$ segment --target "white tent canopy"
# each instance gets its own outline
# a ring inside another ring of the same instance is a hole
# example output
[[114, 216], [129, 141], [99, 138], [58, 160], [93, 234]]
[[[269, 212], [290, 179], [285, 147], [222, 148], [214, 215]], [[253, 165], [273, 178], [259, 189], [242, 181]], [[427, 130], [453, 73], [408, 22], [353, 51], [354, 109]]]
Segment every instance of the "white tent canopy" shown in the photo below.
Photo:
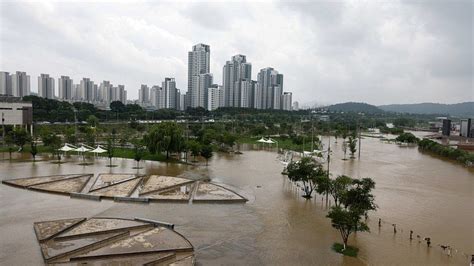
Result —
[[272, 140], [270, 139], [266, 140], [265, 139], [265, 143], [272, 144], [276, 143]]
[[74, 149], [74, 151], [81, 152], [87, 152], [91, 150], [91, 149], [86, 148], [84, 145], [82, 145], [78, 148]]
[[65, 143], [64, 146], [57, 150], [61, 151], [66, 152], [70, 151], [75, 150], [76, 147], [73, 146], [67, 143]]
[[264, 143], [266, 143], [267, 139], [266, 141], [263, 137], [259, 140], [257, 140], [257, 142]]
[[90, 150], [90, 152], [95, 153], [103, 153], [108, 151], [104, 149], [98, 145], [97, 148], [96, 148], [92, 150]]

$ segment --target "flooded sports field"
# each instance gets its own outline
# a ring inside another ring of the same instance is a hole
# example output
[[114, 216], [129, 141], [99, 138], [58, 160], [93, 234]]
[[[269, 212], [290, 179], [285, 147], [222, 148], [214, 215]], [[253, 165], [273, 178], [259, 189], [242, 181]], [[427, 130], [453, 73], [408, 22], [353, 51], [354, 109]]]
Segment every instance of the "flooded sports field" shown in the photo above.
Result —
[[[240, 147], [243, 154], [215, 154], [206, 167], [204, 162], [198, 166], [152, 162], [142, 162], [143, 169], [133, 169], [136, 164], [133, 160], [115, 159], [117, 167], [109, 168], [107, 159], [95, 159], [94, 165], [80, 165], [82, 158], [74, 156], [67, 158], [65, 164], [54, 164], [47, 160], [34, 163], [4, 160], [0, 162], [0, 180], [24, 177], [69, 174], [95, 174], [119, 173], [176, 176], [191, 179], [210, 177], [212, 182], [232, 189], [248, 199], [247, 203], [231, 204], [201, 203], [197, 204], [156, 202], [152, 204], [116, 202], [109, 200], [96, 201], [70, 198], [65, 196], [22, 189], [0, 184], [0, 265], [41, 265], [43, 260], [33, 227], [33, 222], [84, 217], [97, 217], [146, 218], [175, 224], [175, 229], [193, 244], [197, 265], [260, 265], [264, 264], [293, 265], [363, 265], [367, 264], [384, 265], [390, 264], [407, 265], [467, 265], [474, 248], [474, 171], [454, 162], [419, 152], [416, 147], [401, 147], [395, 144], [384, 143], [374, 138], [363, 138], [362, 143], [361, 158], [344, 161], [341, 144], [331, 140], [332, 157], [330, 168], [333, 177], [343, 174], [357, 178], [370, 177], [376, 181], [375, 196], [379, 209], [371, 214], [368, 221], [372, 232], [358, 233], [350, 238], [349, 243], [361, 249], [358, 258], [344, 257], [331, 250], [332, 243], [341, 241], [339, 233], [331, 227], [329, 220], [325, 216], [328, 211], [323, 196], [318, 195], [309, 201], [301, 197], [300, 191], [281, 174], [283, 167], [275, 150], [267, 147], [249, 146]], [[431, 237], [432, 245], [429, 249], [424, 241], [409, 240], [409, 230], [414, 230], [414, 236]], [[440, 248], [440, 244], [453, 246], [453, 253], [450, 257]], [[397, 234], [393, 233], [392, 224], [397, 224]], [[382, 218], [382, 227], [378, 227], [378, 218]], [[329, 140], [323, 137], [323, 144]]]

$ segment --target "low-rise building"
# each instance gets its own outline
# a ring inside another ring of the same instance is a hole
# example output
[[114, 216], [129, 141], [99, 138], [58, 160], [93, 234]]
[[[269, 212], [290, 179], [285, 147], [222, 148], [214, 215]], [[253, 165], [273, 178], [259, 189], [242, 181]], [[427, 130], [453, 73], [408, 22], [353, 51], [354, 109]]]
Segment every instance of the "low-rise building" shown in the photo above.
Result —
[[32, 134], [33, 114], [33, 108], [31, 102], [22, 101], [21, 97], [16, 97], [0, 96], [0, 114], [2, 127], [7, 125], [20, 126], [24, 126], [27, 130], [29, 125], [30, 131]]

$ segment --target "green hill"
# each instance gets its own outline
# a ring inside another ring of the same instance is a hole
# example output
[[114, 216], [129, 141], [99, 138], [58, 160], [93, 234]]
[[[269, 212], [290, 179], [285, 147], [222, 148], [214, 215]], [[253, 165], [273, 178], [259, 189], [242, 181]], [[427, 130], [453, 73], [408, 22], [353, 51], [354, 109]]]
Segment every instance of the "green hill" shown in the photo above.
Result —
[[347, 103], [341, 103], [328, 106], [327, 109], [332, 112], [346, 112], [365, 113], [383, 113], [384, 111], [373, 105], [372, 105], [365, 103], [349, 102], [345, 102]]
[[429, 103], [407, 104], [397, 104], [377, 106], [382, 110], [387, 111], [401, 113], [426, 114], [436, 114], [460, 116], [474, 116], [474, 102], [463, 102], [465, 103], [449, 104]]

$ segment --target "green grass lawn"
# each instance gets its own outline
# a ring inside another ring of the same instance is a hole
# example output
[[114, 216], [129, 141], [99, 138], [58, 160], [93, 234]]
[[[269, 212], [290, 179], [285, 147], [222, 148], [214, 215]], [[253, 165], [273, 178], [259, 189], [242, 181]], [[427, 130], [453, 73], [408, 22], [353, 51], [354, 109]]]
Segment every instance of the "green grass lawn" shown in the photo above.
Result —
[[[273, 140], [278, 142], [278, 148], [300, 152], [303, 150], [303, 145], [299, 145], [294, 143], [293, 142], [290, 138], [282, 138], [276, 137], [274, 138], [272, 137]], [[242, 137], [237, 140], [238, 143], [247, 144], [254, 144], [265, 145], [266, 148], [269, 144], [263, 144], [256, 141], [260, 139], [261, 138]], [[311, 147], [310, 140], [308, 140], [308, 141], [305, 145], [305, 151], [311, 151]], [[277, 145], [275, 144], [271, 144], [272, 147], [277, 147]]]
[[[152, 154], [145, 150], [143, 155], [142, 160], [158, 161], [179, 162], [177, 159], [173, 158], [166, 159], [166, 154]], [[114, 148], [114, 158], [121, 158], [134, 159], [134, 153], [133, 149], [121, 148]], [[51, 148], [43, 146], [37, 145], [38, 155], [42, 153], [51, 153]], [[30, 153], [31, 147], [26, 144], [21, 152], [24, 153]], [[0, 147], [0, 152], [8, 153], [9, 149], [8, 147]], [[15, 146], [13, 149], [13, 153], [17, 152], [19, 148]], [[107, 157], [106, 153], [102, 153], [101, 157]], [[67, 154], [75, 154], [75, 152], [70, 152]], [[92, 155], [91, 153], [87, 153], [88, 155]]]
[[342, 254], [346, 256], [354, 257], [358, 257], [357, 256], [359, 250], [358, 248], [347, 245], [345, 250], [343, 250], [343, 244], [339, 243], [334, 243], [332, 247], [333, 250], [338, 253]]

